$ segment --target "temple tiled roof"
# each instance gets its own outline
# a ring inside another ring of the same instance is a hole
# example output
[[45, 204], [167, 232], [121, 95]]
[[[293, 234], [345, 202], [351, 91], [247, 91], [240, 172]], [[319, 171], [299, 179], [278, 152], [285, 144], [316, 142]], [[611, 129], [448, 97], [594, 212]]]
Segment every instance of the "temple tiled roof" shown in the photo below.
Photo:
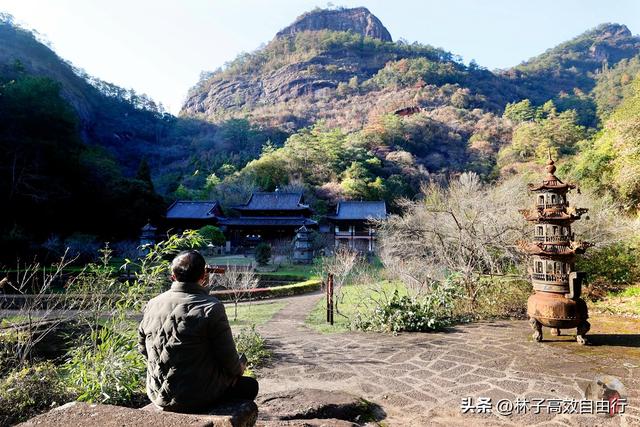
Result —
[[244, 205], [236, 206], [235, 208], [242, 211], [247, 210], [259, 210], [263, 211], [268, 210], [308, 210], [310, 206], [303, 204], [303, 197], [302, 193], [296, 192], [286, 192], [277, 191], [273, 192], [254, 192], [248, 202]]
[[384, 201], [340, 201], [337, 206], [336, 213], [335, 215], [329, 217], [329, 219], [338, 220], [360, 220], [383, 219], [387, 217], [386, 205]]
[[208, 219], [216, 217], [216, 208], [218, 208], [218, 201], [176, 201], [167, 209], [166, 218], [169, 219]]

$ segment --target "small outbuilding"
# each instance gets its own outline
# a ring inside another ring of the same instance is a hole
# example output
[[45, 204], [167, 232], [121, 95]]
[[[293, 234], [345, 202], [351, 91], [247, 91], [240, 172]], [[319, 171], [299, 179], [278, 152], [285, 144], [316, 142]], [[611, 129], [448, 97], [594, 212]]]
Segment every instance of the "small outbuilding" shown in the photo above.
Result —
[[335, 215], [327, 217], [334, 225], [334, 237], [335, 247], [345, 246], [361, 252], [374, 252], [376, 249], [376, 243], [377, 237], [374, 221], [385, 219], [387, 215], [386, 205], [384, 201], [340, 201], [337, 206]]

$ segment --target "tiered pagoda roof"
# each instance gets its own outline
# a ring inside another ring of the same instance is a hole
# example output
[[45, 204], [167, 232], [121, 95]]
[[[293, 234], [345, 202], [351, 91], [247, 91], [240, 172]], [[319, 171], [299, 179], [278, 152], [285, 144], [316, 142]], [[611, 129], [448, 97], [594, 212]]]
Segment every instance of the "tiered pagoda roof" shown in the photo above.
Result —
[[580, 242], [570, 241], [568, 245], [550, 245], [542, 243], [535, 243], [523, 241], [518, 243], [518, 245], [522, 251], [530, 255], [548, 256], [553, 257], [563, 256], [570, 257], [575, 255], [584, 253], [586, 249], [593, 246], [593, 244], [588, 242]]
[[534, 209], [522, 209], [518, 211], [524, 216], [526, 220], [535, 222], [540, 221], [556, 222], [565, 221], [572, 221], [579, 220], [581, 216], [588, 212], [588, 209], [584, 208], [571, 208], [564, 210]]
[[571, 189], [575, 189], [577, 185], [569, 183], [565, 183], [555, 176], [556, 167], [553, 160], [552, 161], [551, 156], [549, 153], [549, 158], [547, 162], [546, 170], [548, 174], [547, 175], [540, 184], [528, 184], [529, 191], [540, 191], [551, 190], [560, 193], [565, 192]]

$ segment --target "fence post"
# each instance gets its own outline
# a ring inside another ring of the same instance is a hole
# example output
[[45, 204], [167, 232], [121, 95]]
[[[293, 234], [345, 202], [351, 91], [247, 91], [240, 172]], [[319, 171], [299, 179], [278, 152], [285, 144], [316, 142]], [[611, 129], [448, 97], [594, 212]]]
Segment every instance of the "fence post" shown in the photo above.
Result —
[[333, 290], [333, 274], [328, 272], [327, 284], [326, 289], [327, 311], [327, 322], [333, 325], [334, 321], [334, 313]]

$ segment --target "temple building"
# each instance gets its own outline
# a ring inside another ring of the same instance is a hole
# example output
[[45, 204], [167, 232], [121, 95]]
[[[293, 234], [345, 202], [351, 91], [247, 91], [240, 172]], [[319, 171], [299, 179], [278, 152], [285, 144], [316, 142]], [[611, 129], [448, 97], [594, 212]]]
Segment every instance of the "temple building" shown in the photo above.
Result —
[[312, 211], [308, 205], [304, 204], [303, 194], [299, 192], [284, 192], [276, 190], [275, 192], [255, 192], [244, 205], [232, 207], [240, 216], [221, 219], [220, 224], [232, 247], [252, 247], [261, 241], [274, 242], [278, 241], [292, 242], [298, 229], [304, 226], [308, 229], [316, 229], [318, 225], [316, 221], [311, 219]]
[[167, 210], [164, 222], [164, 227], [166, 231], [179, 232], [189, 229], [199, 229], [206, 225], [211, 225], [218, 226], [220, 221], [223, 217], [223, 212], [220, 205], [217, 201], [183, 201], [179, 200], [171, 204]]
[[376, 249], [376, 231], [373, 221], [383, 219], [387, 217], [386, 205], [384, 201], [340, 201], [337, 206], [335, 215], [329, 216], [329, 221], [334, 224], [334, 243], [336, 248], [343, 245], [361, 252], [374, 252]]

